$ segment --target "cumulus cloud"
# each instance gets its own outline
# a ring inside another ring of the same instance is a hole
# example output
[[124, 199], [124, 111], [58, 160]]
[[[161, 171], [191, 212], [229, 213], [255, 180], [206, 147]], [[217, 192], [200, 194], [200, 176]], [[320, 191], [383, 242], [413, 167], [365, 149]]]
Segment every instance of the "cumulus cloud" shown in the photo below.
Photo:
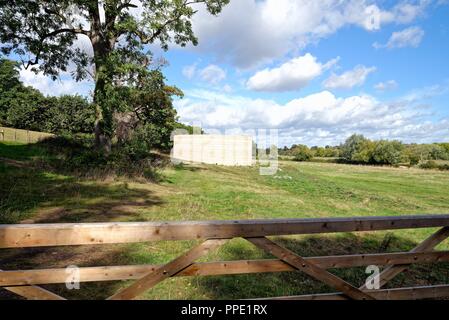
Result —
[[60, 79], [53, 81], [50, 77], [46, 76], [41, 73], [36, 74], [29, 69], [23, 69], [23, 67], [20, 71], [20, 79], [25, 85], [33, 87], [43, 93], [44, 95], [57, 96], [68, 94], [78, 94], [88, 96], [92, 88], [93, 84], [87, 81], [77, 82], [71, 77], [69, 73], [61, 73]]
[[208, 83], [212, 85], [217, 85], [227, 77], [227, 72], [217, 65], [211, 64], [202, 69], [198, 69], [197, 63], [186, 66], [182, 69], [182, 73], [186, 78], [190, 80], [196, 77], [203, 81]]
[[323, 83], [324, 87], [328, 89], [350, 89], [354, 87], [363, 85], [365, 82], [369, 74], [375, 71], [377, 69], [374, 67], [366, 67], [362, 65], [358, 65], [352, 70], [350, 70], [339, 75], [333, 74], [327, 79]]
[[394, 80], [387, 80], [389, 81], [377, 83], [374, 87], [376, 90], [380, 91], [384, 91], [393, 90], [397, 88], [398, 87], [398, 83]]
[[196, 62], [195, 64], [187, 66], [186, 66], [182, 69], [182, 73], [186, 78], [190, 80], [191, 79], [195, 76], [196, 71], [197, 67], [197, 66]]
[[230, 3], [217, 18], [206, 13], [202, 6], [198, 6], [198, 13], [194, 18], [193, 24], [195, 33], [199, 37], [200, 43], [197, 50], [211, 52], [217, 55], [220, 59], [225, 60], [242, 69], [251, 68], [274, 60], [283, 56], [287, 53], [295, 52], [316, 41], [333, 34], [346, 25], [355, 25], [368, 31], [377, 30], [386, 24], [391, 23], [398, 24], [409, 23], [424, 13], [430, 2], [429, 0], [414, 1], [404, 0], [385, 10], [371, 0], [322, 0], [318, 1], [300, 0], [237, 0]]
[[257, 129], [279, 129], [280, 139], [280, 144], [302, 143], [312, 145], [338, 144], [354, 132], [361, 133], [373, 138], [399, 139], [405, 142], [423, 142], [448, 140], [449, 135], [449, 119], [443, 119], [439, 121], [430, 121], [427, 114], [418, 109], [411, 108], [409, 102], [403, 101], [384, 103], [371, 96], [361, 95], [340, 98], [328, 91], [324, 91], [293, 100], [281, 105], [272, 100], [260, 99], [255, 99], [239, 96], [232, 96], [211, 91], [199, 90], [187, 91], [185, 99], [176, 101], [176, 107], [181, 121], [187, 123], [201, 125], [206, 131], [214, 129], [223, 131], [232, 129], [243, 131]]
[[385, 48], [391, 49], [396, 48], [413, 47], [415, 48], [419, 46], [424, 37], [425, 33], [420, 27], [410, 27], [401, 31], [393, 32], [387, 43], [385, 44], [374, 43], [373, 45], [376, 49]]
[[226, 78], [226, 73], [223, 69], [216, 65], [211, 64], [206, 67], [199, 72], [199, 75], [202, 80], [211, 84], [215, 85], [219, 83]]
[[278, 92], [298, 90], [308, 85], [311, 80], [321, 75], [324, 70], [326, 70], [337, 62], [338, 58], [332, 60], [325, 64], [318, 63], [317, 58], [308, 53], [303, 56], [295, 58], [283, 64], [279, 67], [270, 69], [268, 68], [258, 72], [248, 80], [246, 85], [248, 89], [256, 91], [263, 91]]

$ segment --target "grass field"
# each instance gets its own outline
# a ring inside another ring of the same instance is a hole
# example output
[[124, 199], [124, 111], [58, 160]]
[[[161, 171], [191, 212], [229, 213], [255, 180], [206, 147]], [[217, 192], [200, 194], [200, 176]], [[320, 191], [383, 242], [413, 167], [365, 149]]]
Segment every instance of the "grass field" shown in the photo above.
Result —
[[[260, 176], [258, 168], [234, 168], [198, 165], [165, 168], [161, 173], [162, 180], [158, 183], [121, 179], [93, 180], [64, 175], [35, 165], [35, 160], [45, 156], [39, 148], [25, 145], [0, 143], [0, 223], [20, 223], [135, 221], [237, 219], [315, 217], [329, 217], [449, 213], [449, 173], [440, 171], [344, 165], [338, 164], [281, 162], [278, 174], [274, 176]], [[267, 274], [169, 279], [142, 296], [147, 299], [223, 299], [263, 297], [334, 291], [305, 276], [295, 273]], [[0, 269], [49, 267], [63, 267], [73, 264], [84, 266], [152, 263], [162, 263], [188, 249], [193, 243], [183, 241], [125, 245], [21, 250], [1, 250], [0, 255]], [[434, 230], [422, 230], [298, 237], [285, 237], [278, 239], [292, 249], [306, 256], [397, 251], [410, 249]], [[392, 281], [391, 286], [402, 286], [446, 283], [449, 278], [449, 264], [415, 266]], [[112, 282], [93, 284], [82, 284], [81, 290], [69, 291], [63, 286], [48, 286], [53, 290], [71, 298], [104, 298], [127, 283]], [[242, 240], [233, 240], [207, 258], [227, 260], [269, 257]], [[336, 274], [357, 285], [361, 285], [366, 277], [363, 268], [335, 270]], [[1, 292], [0, 297], [11, 298], [9, 294]], [[445, 243], [440, 247], [448, 249], [449, 245]]]

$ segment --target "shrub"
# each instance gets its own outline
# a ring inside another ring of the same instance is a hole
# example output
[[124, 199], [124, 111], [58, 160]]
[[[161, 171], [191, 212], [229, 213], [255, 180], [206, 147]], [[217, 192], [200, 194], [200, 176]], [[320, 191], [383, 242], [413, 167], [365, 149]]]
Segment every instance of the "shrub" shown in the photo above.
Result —
[[430, 155], [431, 159], [436, 160], [449, 160], [449, 155], [444, 147], [437, 144], [432, 144], [434, 145], [431, 145]]
[[421, 164], [420, 165], [419, 167], [423, 169], [439, 169], [439, 165], [434, 161], [432, 160], [430, 160], [426, 162]]
[[55, 133], [92, 133], [94, 129], [95, 117], [95, 110], [92, 104], [84, 97], [77, 95], [72, 96], [70, 95], [66, 95], [56, 98], [57, 97], [46, 98], [49, 101], [47, 109], [45, 111], [45, 121], [42, 125], [44, 131]]
[[341, 155], [345, 160], [349, 162], [362, 163], [368, 163], [372, 162], [373, 155], [375, 144], [371, 141], [367, 139], [362, 135], [358, 135], [354, 134], [346, 140], [344, 144], [340, 146], [341, 151]]
[[93, 146], [93, 137], [84, 135], [66, 135], [66, 136], [50, 138], [39, 143], [38, 145], [45, 150], [47, 155], [45, 161], [42, 165], [48, 166], [55, 171], [79, 176], [88, 177], [104, 178], [110, 176], [142, 177], [147, 179], [154, 180], [159, 179], [158, 166], [166, 164], [162, 161], [158, 161], [157, 157], [151, 154], [150, 151], [142, 141], [138, 137], [123, 145], [114, 145], [110, 154], [106, 155], [102, 152], [97, 151]]
[[401, 142], [397, 141], [391, 141], [381, 140], [376, 142], [372, 155], [372, 159], [374, 163], [379, 164], [395, 165], [401, 162], [401, 153], [403, 146]]
[[293, 151], [294, 161], [308, 161], [312, 159], [313, 158], [313, 154], [312, 152], [307, 146], [303, 145], [297, 145]]

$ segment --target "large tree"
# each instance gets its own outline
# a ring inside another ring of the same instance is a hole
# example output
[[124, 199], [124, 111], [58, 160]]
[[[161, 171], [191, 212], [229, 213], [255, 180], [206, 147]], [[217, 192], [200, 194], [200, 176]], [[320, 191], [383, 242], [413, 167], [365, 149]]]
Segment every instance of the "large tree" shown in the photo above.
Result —
[[[113, 114], [120, 103], [119, 99], [111, 99], [115, 85], [129, 82], [130, 77], [123, 77], [124, 71], [129, 71], [131, 75], [150, 76], [137, 68], [145, 68], [150, 64], [143, 53], [144, 45], [157, 42], [164, 50], [172, 42], [182, 46], [192, 43], [196, 45], [198, 41], [193, 32], [191, 20], [199, 5], [203, 4], [211, 14], [216, 15], [230, 0], [47, 0], [0, 0], [0, 35], [1, 49], [4, 54], [13, 54], [20, 56], [24, 65], [57, 79], [60, 73], [68, 70], [69, 64], [75, 66], [74, 78], [79, 81], [91, 75], [95, 83], [94, 96], [93, 100], [96, 108], [95, 136], [97, 145], [104, 148], [110, 144], [113, 128]], [[75, 41], [81, 37], [87, 37], [92, 47], [93, 57], [75, 45]]]

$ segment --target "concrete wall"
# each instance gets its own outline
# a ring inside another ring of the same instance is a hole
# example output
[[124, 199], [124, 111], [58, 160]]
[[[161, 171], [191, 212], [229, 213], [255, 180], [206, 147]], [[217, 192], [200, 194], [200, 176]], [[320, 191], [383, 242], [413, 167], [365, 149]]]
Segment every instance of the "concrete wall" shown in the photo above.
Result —
[[253, 163], [252, 151], [253, 151], [252, 136], [236, 135], [231, 136], [223, 135], [176, 135], [174, 138], [174, 145], [172, 157], [178, 161], [223, 165], [228, 166], [251, 166]]

